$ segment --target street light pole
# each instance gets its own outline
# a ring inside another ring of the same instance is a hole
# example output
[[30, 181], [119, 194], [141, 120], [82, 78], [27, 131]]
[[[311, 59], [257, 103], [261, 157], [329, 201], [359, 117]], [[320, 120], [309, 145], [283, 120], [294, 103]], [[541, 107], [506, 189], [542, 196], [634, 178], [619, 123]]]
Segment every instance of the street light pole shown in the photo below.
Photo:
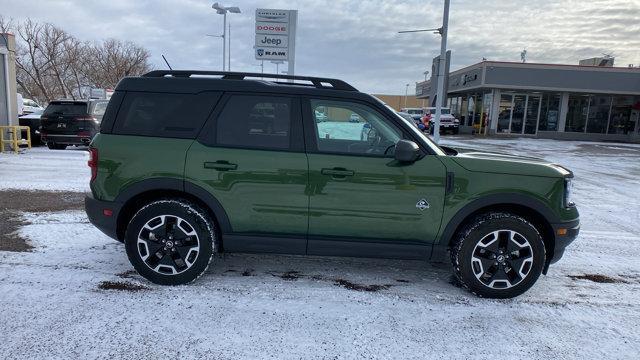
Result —
[[441, 46], [439, 62], [439, 67], [437, 77], [436, 114], [435, 112], [434, 132], [433, 136], [435, 144], [438, 144], [440, 139], [440, 131], [439, 133], [443, 99], [445, 99], [444, 89], [446, 57], [447, 38], [448, 26], [449, 10], [450, 0], [445, 0], [444, 4], [443, 23], [441, 30]]
[[406, 84], [405, 93], [404, 106], [406, 109], [407, 105], [408, 89], [408, 88], [410, 84]]
[[[443, 24], [441, 28], [425, 29], [400, 31], [397, 33], [412, 33], [432, 31], [442, 36], [441, 41], [441, 48], [438, 66], [438, 73], [436, 77], [437, 84], [436, 99], [436, 109], [434, 123], [434, 132], [433, 136], [434, 142], [439, 143], [440, 135], [439, 131], [443, 99], [447, 96], [444, 93], [444, 80], [446, 65], [446, 55], [447, 39], [448, 25], [450, 0], [444, 0]], [[425, 81], [426, 77], [427, 73], [425, 73]]]
[[[221, 37], [223, 41], [222, 68], [223, 72], [227, 69], [225, 65], [227, 61], [226, 47], [227, 47], [227, 12], [236, 13], [241, 13], [240, 9], [237, 7], [227, 7], [223, 6], [216, 2], [212, 6], [213, 9], [216, 10], [217, 14], [223, 15], [223, 33]], [[230, 68], [230, 35], [229, 36], [229, 70]], [[230, 28], [228, 32], [230, 33]]]
[[222, 36], [223, 46], [223, 56], [222, 54], [223, 66], [222, 71], [225, 71], [226, 67], [225, 65], [226, 63], [226, 30], [227, 18], [226, 20], [227, 15], [227, 11], [225, 10], [223, 14], [223, 32]]

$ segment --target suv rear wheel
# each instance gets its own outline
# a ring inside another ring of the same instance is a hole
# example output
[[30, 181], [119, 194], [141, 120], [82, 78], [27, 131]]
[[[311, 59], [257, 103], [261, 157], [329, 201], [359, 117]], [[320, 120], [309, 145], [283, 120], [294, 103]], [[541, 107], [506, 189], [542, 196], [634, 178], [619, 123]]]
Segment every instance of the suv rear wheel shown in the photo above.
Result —
[[492, 212], [477, 217], [457, 233], [455, 241], [451, 251], [451, 259], [456, 276], [463, 286], [479, 296], [493, 298], [510, 298], [522, 294], [534, 284], [540, 275], [544, 266], [545, 258], [545, 247], [541, 236], [536, 228], [524, 218], [513, 214], [500, 212]]
[[214, 251], [215, 237], [214, 224], [208, 214], [197, 206], [185, 200], [177, 199], [166, 199], [152, 202], [141, 208], [133, 217], [127, 227], [125, 235], [125, 245], [128, 258], [136, 270], [144, 277], [154, 283], [164, 285], [177, 285], [189, 283], [204, 273], [208, 266]]

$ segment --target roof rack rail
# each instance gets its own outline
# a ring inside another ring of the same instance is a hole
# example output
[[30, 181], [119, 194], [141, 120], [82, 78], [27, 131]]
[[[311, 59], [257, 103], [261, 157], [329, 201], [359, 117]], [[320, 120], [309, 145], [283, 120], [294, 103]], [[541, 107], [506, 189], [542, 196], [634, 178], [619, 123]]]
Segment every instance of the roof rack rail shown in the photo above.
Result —
[[[252, 73], [238, 72], [210, 71], [198, 70], [153, 70], [141, 76], [146, 77], [163, 77], [167, 76], [180, 77], [190, 77], [193, 75], [220, 75], [222, 79], [239, 80], [243, 80], [247, 77], [256, 78], [279, 79], [308, 81], [311, 82], [316, 88], [342, 90], [349, 91], [356, 91], [358, 90], [346, 82], [337, 79], [313, 77], [304, 76], [273, 74]], [[287, 84], [289, 83], [275, 82], [279, 84]], [[305, 85], [303, 84], [294, 84], [297, 85]]]

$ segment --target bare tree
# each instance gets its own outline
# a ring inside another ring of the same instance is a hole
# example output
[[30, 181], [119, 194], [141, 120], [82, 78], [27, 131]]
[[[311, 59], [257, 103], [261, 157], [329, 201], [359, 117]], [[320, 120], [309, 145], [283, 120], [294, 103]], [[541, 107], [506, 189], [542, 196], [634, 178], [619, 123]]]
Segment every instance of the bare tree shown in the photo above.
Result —
[[60, 28], [48, 23], [41, 24], [29, 19], [21, 23], [6, 20], [0, 16], [0, 30], [13, 32], [17, 34], [16, 64], [18, 85], [25, 94], [44, 103], [60, 97], [69, 98], [85, 97], [87, 88], [113, 88], [122, 77], [139, 75], [151, 69], [149, 51], [133, 43], [110, 39], [97, 43], [83, 42]]
[[90, 80], [99, 87], [108, 88], [113, 88], [124, 77], [138, 75], [149, 71], [151, 67], [149, 63], [150, 53], [149, 51], [131, 42], [124, 42], [114, 39], [109, 39], [100, 44], [96, 44], [92, 47], [91, 52], [90, 70], [87, 74]]

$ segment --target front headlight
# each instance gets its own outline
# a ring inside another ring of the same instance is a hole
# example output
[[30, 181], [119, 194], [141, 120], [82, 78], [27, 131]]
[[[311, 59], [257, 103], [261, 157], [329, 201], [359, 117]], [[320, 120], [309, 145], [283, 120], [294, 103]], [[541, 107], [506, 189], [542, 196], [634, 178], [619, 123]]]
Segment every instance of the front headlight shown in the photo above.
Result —
[[568, 178], [566, 180], [565, 178], [564, 193], [564, 206], [567, 207], [571, 207], [575, 205], [573, 201], [572, 200], [572, 188], [573, 186], [572, 179]]

